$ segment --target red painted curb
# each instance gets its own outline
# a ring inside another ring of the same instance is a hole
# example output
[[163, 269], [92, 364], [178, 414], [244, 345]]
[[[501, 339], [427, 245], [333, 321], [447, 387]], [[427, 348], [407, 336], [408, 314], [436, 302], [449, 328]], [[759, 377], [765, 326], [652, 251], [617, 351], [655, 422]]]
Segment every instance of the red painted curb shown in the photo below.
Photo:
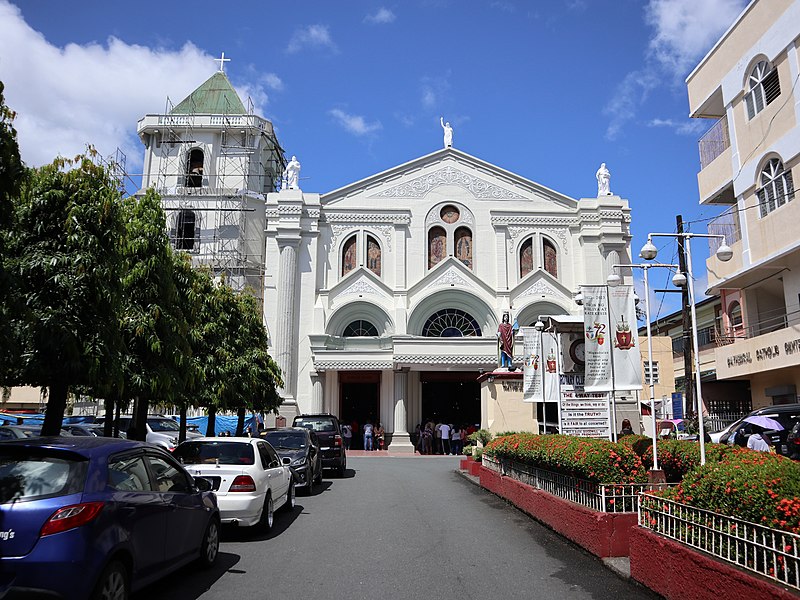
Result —
[[742, 598], [774, 599], [781, 600], [797, 599], [798, 594], [756, 575], [747, 572], [672, 540], [662, 537], [647, 529], [635, 527], [630, 536], [630, 565], [631, 577], [668, 599], [711, 600]]

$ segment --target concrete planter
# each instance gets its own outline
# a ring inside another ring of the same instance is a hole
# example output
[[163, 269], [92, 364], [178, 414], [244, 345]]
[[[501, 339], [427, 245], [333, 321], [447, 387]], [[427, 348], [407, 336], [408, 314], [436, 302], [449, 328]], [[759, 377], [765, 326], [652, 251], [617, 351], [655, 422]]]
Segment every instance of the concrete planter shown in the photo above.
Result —
[[637, 527], [637, 515], [633, 513], [609, 513], [599, 512], [560, 498], [484, 467], [479, 467], [479, 474], [481, 486], [510, 502], [537, 520], [601, 558], [628, 556], [631, 531]]
[[722, 598], [797, 599], [798, 594], [756, 575], [747, 572], [680, 543], [663, 537], [645, 528], [634, 527], [630, 537], [630, 569], [632, 578], [668, 599], [715, 600]]

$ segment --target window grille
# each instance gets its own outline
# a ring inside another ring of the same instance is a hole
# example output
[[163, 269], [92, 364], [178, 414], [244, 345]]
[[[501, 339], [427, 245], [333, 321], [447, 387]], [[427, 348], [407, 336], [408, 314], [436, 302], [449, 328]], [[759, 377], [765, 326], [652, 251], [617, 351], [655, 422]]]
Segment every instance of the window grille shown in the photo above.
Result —
[[762, 218], [788, 202], [794, 199], [795, 193], [791, 171], [785, 170], [782, 162], [776, 158], [772, 158], [765, 166], [761, 172], [759, 182], [761, 186], [757, 193], [760, 210], [760, 214]]
[[765, 61], [760, 61], [753, 69], [748, 81], [749, 90], [745, 97], [746, 108], [748, 119], [752, 119], [780, 95], [780, 85], [777, 69], [771, 66]]
[[[653, 379], [652, 384], [659, 384], [659, 370], [658, 361], [653, 361], [652, 366]], [[649, 385], [651, 384], [650, 375], [650, 361], [644, 361], [645, 384]]]

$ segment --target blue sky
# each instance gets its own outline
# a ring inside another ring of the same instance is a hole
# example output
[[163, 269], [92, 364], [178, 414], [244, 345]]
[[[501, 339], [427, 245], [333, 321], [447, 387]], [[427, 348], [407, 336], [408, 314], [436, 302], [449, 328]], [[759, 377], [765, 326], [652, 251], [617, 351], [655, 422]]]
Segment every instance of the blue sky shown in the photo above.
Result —
[[[6, 102], [19, 113], [17, 127], [24, 160], [31, 166], [48, 162], [59, 153], [73, 156], [92, 142], [105, 156], [122, 147], [130, 174], [140, 173], [143, 151], [135, 134], [137, 118], [164, 111], [167, 96], [175, 105], [218, 68], [212, 59], [226, 53], [226, 72], [243, 97], [251, 96], [257, 112], [273, 121], [282, 147], [302, 161], [303, 190], [323, 193], [441, 148], [440, 114], [454, 125], [454, 147], [575, 198], [596, 196], [595, 172], [602, 161], [611, 169], [611, 190], [631, 201], [634, 261], [649, 232], [672, 232], [679, 212], [694, 231], [705, 231], [704, 219], [717, 215], [718, 209], [698, 206], [696, 176], [699, 166], [697, 140], [711, 123], [689, 119], [685, 77], [744, 8], [746, 0], [407, 0], [400, 2], [307, 0], [303, 2], [172, 3], [143, 0], [131, 4], [94, 0], [61, 2], [0, 0], [0, 79], [6, 84]], [[698, 289], [704, 289], [707, 246], [699, 239], [692, 244]], [[674, 255], [675, 243], [662, 238], [659, 259], [669, 263]], [[651, 287], [664, 287], [669, 274], [652, 272]], [[661, 315], [676, 309], [679, 299], [673, 294], [665, 300]], [[654, 319], [662, 300], [658, 297], [652, 307]]]

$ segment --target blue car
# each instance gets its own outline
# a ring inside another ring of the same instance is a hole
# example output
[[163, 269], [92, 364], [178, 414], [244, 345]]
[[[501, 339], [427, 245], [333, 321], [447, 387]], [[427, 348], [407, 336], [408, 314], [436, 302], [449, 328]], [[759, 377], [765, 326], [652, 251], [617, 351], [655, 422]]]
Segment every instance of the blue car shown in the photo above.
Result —
[[192, 561], [209, 568], [215, 561], [219, 550], [220, 519], [216, 499], [207, 480], [192, 478], [169, 453], [147, 443], [100, 437], [56, 437], [12, 440], [0, 444], [0, 597], [23, 595], [40, 598], [125, 600], [132, 593]]

